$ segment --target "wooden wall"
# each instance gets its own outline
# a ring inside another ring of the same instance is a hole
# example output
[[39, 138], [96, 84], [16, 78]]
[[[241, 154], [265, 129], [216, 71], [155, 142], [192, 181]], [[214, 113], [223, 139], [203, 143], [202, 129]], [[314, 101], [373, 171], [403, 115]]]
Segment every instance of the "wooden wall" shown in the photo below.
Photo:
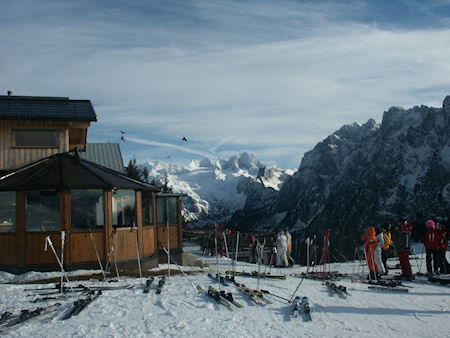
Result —
[[[105, 235], [104, 231], [96, 231], [92, 232], [93, 242], [90, 236], [89, 232], [74, 232], [70, 233], [69, 245], [70, 251], [70, 263], [77, 263], [96, 262], [97, 258], [95, 248], [96, 247], [98, 251], [100, 259], [105, 262], [106, 258], [105, 241], [104, 239]], [[93, 240], [95, 244], [94, 248]]]
[[[0, 120], [0, 169], [5, 170], [14, 169], [24, 165], [52, 155], [63, 152], [67, 152], [71, 147], [69, 140], [69, 129], [87, 129], [91, 123], [87, 122], [55, 121], [11, 120]], [[59, 147], [37, 147], [33, 148], [21, 147], [14, 147], [13, 132], [11, 131], [15, 128], [32, 128], [55, 129], [58, 131], [59, 139]]]
[[[50, 236], [58, 256], [61, 257], [61, 232], [57, 231], [51, 232], [25, 232], [25, 192], [17, 192], [16, 203], [16, 233], [0, 233], [0, 265], [28, 266], [51, 265], [57, 265], [57, 261], [50, 247], [44, 251], [46, 237]], [[66, 231], [64, 259], [65, 266], [78, 263], [97, 263], [97, 257], [88, 231], [70, 231], [70, 190], [63, 190], [61, 194], [61, 229]], [[138, 211], [137, 234], [141, 259], [155, 254], [160, 250], [158, 240], [167, 247], [167, 233], [166, 226], [142, 226], [141, 208], [139, 206]], [[104, 191], [105, 225], [104, 230], [93, 230], [93, 236], [100, 258], [104, 263], [107, 259], [112, 239], [111, 191]], [[122, 260], [135, 259], [137, 255], [135, 231], [130, 231], [130, 228], [119, 228], [116, 232], [114, 241], [116, 260]], [[170, 227], [170, 248], [181, 248], [180, 226], [173, 223]], [[139, 191], [137, 201], [141, 201]]]
[[[178, 225], [170, 225], [169, 227], [170, 231], [169, 236], [169, 240], [170, 248], [181, 248], [181, 244], [179, 241], [179, 233], [178, 229], [179, 229]], [[158, 241], [161, 241], [166, 248], [167, 246], [167, 227], [165, 226], [159, 226], [158, 224], [157, 229]], [[162, 249], [159, 246], [159, 242], [158, 245], [158, 249]]]

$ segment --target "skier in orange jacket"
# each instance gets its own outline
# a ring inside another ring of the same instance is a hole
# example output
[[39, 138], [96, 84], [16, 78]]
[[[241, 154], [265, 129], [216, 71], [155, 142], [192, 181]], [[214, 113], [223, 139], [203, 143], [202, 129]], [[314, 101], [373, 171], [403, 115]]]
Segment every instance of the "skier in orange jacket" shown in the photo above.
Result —
[[369, 268], [369, 280], [376, 280], [379, 275], [379, 271], [374, 258], [375, 253], [375, 249], [378, 244], [378, 239], [376, 235], [375, 228], [374, 226], [369, 226], [365, 233], [363, 234], [361, 238], [365, 243], [364, 249], [365, 249], [366, 260]]

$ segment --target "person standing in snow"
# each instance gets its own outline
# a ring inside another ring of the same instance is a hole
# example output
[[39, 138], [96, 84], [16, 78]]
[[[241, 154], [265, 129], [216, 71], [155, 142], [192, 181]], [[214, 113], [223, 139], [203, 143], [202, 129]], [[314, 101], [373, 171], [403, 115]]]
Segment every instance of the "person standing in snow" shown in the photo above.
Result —
[[403, 219], [400, 219], [396, 230], [394, 233], [394, 238], [393, 238], [397, 252], [399, 260], [402, 273], [403, 280], [413, 280], [412, 271], [409, 259], [411, 241], [412, 225], [408, 224], [407, 220]]
[[427, 229], [424, 236], [423, 240], [426, 251], [426, 259], [427, 275], [430, 276], [434, 273], [439, 274], [440, 260], [439, 260], [441, 240], [440, 242], [440, 236], [435, 226], [435, 222], [432, 220], [428, 220], [426, 223], [426, 227]]
[[382, 227], [383, 238], [384, 242], [381, 246], [382, 251], [381, 252], [381, 256], [383, 265], [385, 270], [385, 274], [389, 273], [388, 272], [387, 266], [387, 262], [389, 250], [393, 245], [391, 234], [392, 225], [388, 223], [384, 223]]
[[377, 280], [379, 271], [377, 266], [375, 262], [375, 249], [378, 244], [378, 239], [375, 231], [375, 227], [369, 226], [365, 233], [364, 232], [361, 238], [365, 243], [364, 247], [366, 259], [367, 264], [369, 268], [369, 274], [368, 279], [373, 280]]
[[441, 274], [446, 274], [450, 272], [450, 265], [446, 258], [446, 252], [448, 248], [448, 243], [449, 233], [448, 228], [444, 227], [446, 226], [439, 223], [436, 223], [436, 229], [438, 232], [440, 236], [440, 252], [439, 259], [441, 264], [440, 269]]
[[283, 232], [281, 228], [277, 236], [276, 242], [277, 248], [276, 265], [279, 267], [283, 267], [281, 266], [287, 267], [288, 263], [286, 254], [287, 250], [287, 238], [284, 232]]
[[292, 257], [291, 258], [292, 246], [292, 235], [289, 233], [288, 228], [285, 228], [284, 231], [285, 234], [287, 239], [287, 254], [286, 252], [288, 263], [293, 265], [294, 261]]
[[383, 275], [387, 274], [382, 261], [382, 247], [384, 244], [384, 235], [379, 226], [375, 230], [378, 241], [376, 248], [375, 246], [374, 256], [375, 262], [377, 266], [379, 274]]

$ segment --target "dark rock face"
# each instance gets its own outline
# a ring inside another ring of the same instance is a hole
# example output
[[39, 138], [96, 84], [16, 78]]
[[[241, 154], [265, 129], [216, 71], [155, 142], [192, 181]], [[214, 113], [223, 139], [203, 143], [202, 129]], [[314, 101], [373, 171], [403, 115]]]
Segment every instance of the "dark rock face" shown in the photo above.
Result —
[[273, 191], [266, 196], [264, 192], [258, 191], [249, 195], [243, 209], [234, 214], [230, 222], [234, 226], [245, 224], [245, 228], [264, 229], [286, 227], [303, 236], [314, 234], [321, 235], [323, 229], [332, 228], [332, 238], [341, 242], [359, 240], [360, 231], [367, 226], [387, 222], [395, 224], [401, 216], [419, 224], [430, 218], [441, 218], [444, 222], [449, 220], [450, 211], [450, 95], [444, 99], [443, 108], [434, 108], [423, 106], [406, 109], [393, 107], [384, 113], [382, 123], [377, 125], [373, 119], [362, 125], [356, 124], [346, 125], [316, 145], [314, 149], [305, 154], [298, 171], [285, 182], [279, 192]]

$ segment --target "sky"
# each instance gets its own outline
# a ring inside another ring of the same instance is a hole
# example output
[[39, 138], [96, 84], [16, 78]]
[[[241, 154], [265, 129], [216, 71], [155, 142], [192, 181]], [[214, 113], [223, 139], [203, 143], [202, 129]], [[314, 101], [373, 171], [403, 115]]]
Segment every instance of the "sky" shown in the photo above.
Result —
[[[0, 0], [0, 95], [10, 90], [16, 95], [60, 96], [91, 100], [99, 120], [89, 128], [88, 142], [109, 142], [120, 143], [125, 163], [134, 158], [140, 163], [157, 160], [186, 165], [191, 159], [226, 158], [241, 152], [251, 152], [264, 164], [293, 169], [298, 168], [304, 153], [343, 125], [355, 122], [363, 123], [372, 118], [381, 123], [383, 112], [392, 106], [411, 107], [417, 105], [440, 107], [445, 96], [450, 94], [450, 0], [422, 1], [409, 0], [387, 1], [311, 1], [277, 0], [243, 1], [228, 0], [130, 1]], [[125, 132], [122, 142], [120, 130]]]

